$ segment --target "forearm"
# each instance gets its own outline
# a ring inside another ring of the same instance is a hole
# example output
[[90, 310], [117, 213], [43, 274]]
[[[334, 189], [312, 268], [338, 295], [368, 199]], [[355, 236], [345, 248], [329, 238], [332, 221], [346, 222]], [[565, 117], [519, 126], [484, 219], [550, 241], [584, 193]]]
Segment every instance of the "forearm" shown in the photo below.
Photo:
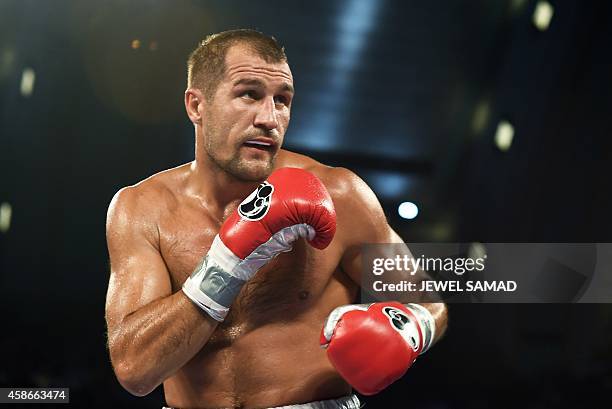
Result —
[[109, 347], [112, 363], [119, 381], [129, 391], [138, 396], [146, 395], [190, 360], [206, 343], [219, 323], [203, 312], [188, 299], [183, 292], [180, 291], [172, 295], [152, 302], [125, 317], [109, 334]]

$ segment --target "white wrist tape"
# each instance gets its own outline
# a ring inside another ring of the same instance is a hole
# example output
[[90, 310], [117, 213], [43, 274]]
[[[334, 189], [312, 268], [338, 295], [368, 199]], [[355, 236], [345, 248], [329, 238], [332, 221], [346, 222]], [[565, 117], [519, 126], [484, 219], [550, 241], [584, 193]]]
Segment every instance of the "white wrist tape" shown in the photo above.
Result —
[[417, 319], [422, 333], [422, 338], [421, 342], [423, 346], [420, 354], [425, 353], [431, 346], [433, 342], [435, 335], [435, 329], [436, 327], [435, 320], [431, 313], [424, 307], [418, 304], [413, 303], [403, 305], [412, 312]]
[[[363, 311], [367, 311], [370, 304], [350, 304], [337, 307], [330, 313], [324, 325], [323, 334], [328, 343], [330, 342], [337, 324], [344, 314], [350, 311], [359, 310]], [[324, 348], [327, 348], [327, 344], [321, 346]]]
[[244, 259], [238, 257], [221, 241], [220, 236], [216, 235], [208, 253], [183, 285], [182, 290], [192, 301], [217, 321], [223, 321], [227, 315], [231, 305], [243, 286], [257, 271], [280, 253], [290, 251], [294, 242], [302, 236], [311, 240], [315, 237], [315, 231], [311, 226], [304, 224], [297, 224], [283, 229], [271, 236], [269, 240], [259, 246]]

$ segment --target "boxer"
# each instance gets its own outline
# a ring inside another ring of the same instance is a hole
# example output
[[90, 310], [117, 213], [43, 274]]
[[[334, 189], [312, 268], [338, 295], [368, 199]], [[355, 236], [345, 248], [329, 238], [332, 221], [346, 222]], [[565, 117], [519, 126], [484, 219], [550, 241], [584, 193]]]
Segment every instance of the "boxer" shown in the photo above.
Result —
[[357, 305], [363, 243], [397, 243], [403, 241], [388, 224], [376, 196], [363, 181], [348, 169], [328, 167], [308, 157], [280, 149], [289, 123], [294, 93], [293, 78], [283, 48], [272, 38], [251, 30], [232, 30], [207, 37], [189, 57], [185, 107], [195, 132], [195, 159], [189, 163], [159, 173], [119, 191], [110, 204], [107, 217], [107, 239], [111, 268], [106, 305], [109, 355], [118, 381], [130, 393], [142, 397], [163, 383], [166, 404], [174, 408], [358, 408], [360, 403], [351, 388], [365, 394], [375, 394], [403, 375], [415, 359], [441, 337], [447, 325], [445, 304], [403, 304], [396, 302]]

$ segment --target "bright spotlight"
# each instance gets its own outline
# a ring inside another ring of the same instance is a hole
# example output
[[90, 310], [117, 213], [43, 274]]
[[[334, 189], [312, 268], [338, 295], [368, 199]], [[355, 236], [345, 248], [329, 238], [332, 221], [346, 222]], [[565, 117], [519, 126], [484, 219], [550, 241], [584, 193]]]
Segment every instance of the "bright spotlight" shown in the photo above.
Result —
[[416, 218], [419, 212], [417, 205], [411, 202], [404, 202], [400, 204], [398, 208], [398, 212], [400, 216], [401, 217], [405, 219], [412, 219]]
[[514, 127], [510, 122], [503, 120], [498, 125], [497, 130], [495, 136], [495, 143], [498, 148], [499, 149], [504, 152], [508, 150], [512, 144], [514, 135]]
[[35, 79], [35, 71], [31, 68], [25, 68], [22, 73], [20, 88], [21, 95], [25, 97], [30, 97], [34, 89]]
[[549, 26], [554, 13], [554, 8], [549, 2], [545, 1], [538, 1], [535, 8], [532, 18], [532, 21], [538, 30], [543, 31], [547, 30]]
[[10, 204], [6, 202], [5, 202], [0, 205], [0, 232], [5, 233], [9, 231], [11, 220], [12, 212], [12, 208]]

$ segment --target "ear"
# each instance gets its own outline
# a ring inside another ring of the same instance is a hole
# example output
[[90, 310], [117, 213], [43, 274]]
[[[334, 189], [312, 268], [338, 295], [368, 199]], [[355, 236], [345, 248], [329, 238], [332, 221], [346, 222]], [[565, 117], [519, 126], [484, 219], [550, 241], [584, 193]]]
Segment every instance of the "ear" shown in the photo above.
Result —
[[192, 123], [197, 124], [202, 124], [203, 110], [203, 105], [205, 101], [203, 94], [199, 89], [193, 88], [188, 88], [185, 92], [185, 97], [184, 101], [187, 114]]

